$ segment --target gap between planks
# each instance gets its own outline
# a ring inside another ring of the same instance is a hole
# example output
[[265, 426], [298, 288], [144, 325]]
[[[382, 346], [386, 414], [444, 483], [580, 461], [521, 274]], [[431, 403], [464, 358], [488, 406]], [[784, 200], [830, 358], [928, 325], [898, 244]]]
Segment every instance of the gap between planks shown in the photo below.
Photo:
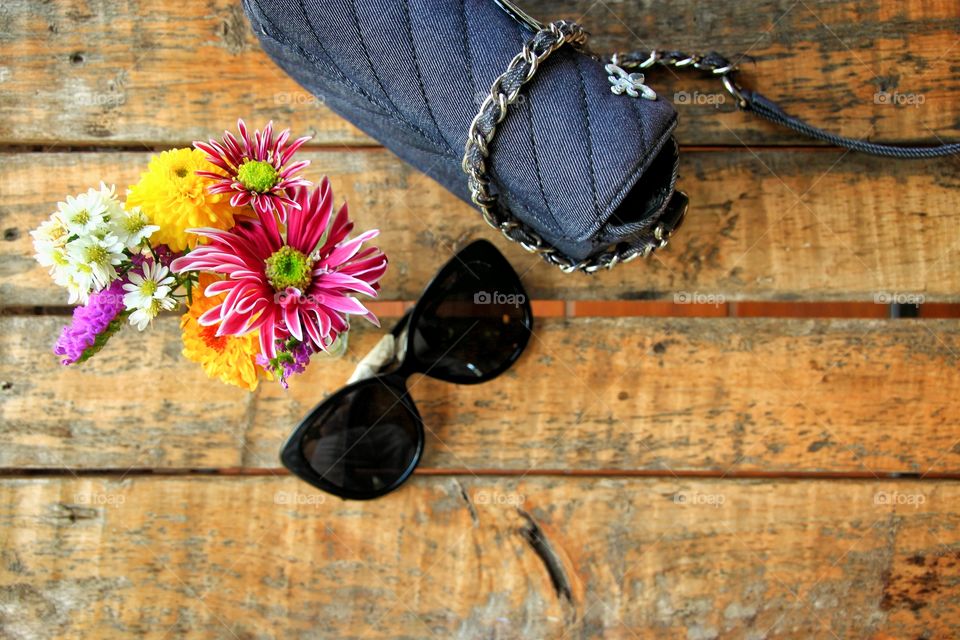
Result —
[[[894, 480], [924, 482], [960, 481], [960, 472], [930, 472], [926, 473], [881, 471], [818, 472], [814, 471], [764, 471], [676, 470], [639, 469], [633, 470], [605, 469], [544, 469], [532, 470], [510, 469], [468, 469], [419, 467], [413, 472], [416, 477], [571, 477], [594, 478], [650, 478], [654, 479], [687, 478], [710, 479], [735, 481], [749, 480], [859, 481], [868, 480], [885, 481]], [[271, 476], [291, 476], [290, 472], [283, 468], [162, 468], [38, 469], [22, 468], [0, 469], [0, 480], [42, 478], [47, 477], [106, 478], [220, 476], [258, 477]]]
[[[670, 318], [695, 317], [776, 318], [791, 319], [808, 318], [837, 319], [891, 319], [891, 305], [883, 303], [846, 301], [733, 301], [714, 304], [706, 303], [684, 303], [672, 302], [668, 299], [646, 300], [531, 300], [535, 318], [655, 317]], [[14, 305], [0, 308], [0, 316], [70, 316], [74, 308], [69, 306], [35, 306]], [[392, 300], [366, 301], [367, 306], [380, 318], [398, 318], [414, 305], [414, 301]], [[920, 306], [919, 318], [960, 318], [960, 303], [929, 303]]]

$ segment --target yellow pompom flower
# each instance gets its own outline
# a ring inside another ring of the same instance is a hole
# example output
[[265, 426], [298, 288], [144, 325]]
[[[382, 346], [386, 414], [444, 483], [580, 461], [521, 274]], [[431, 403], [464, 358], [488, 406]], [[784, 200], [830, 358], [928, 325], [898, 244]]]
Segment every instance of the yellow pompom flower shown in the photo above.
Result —
[[146, 172], [142, 173], [139, 182], [130, 188], [127, 195], [127, 207], [139, 206], [152, 223], [161, 227], [149, 238], [152, 246], [167, 245], [176, 253], [196, 246], [199, 240], [197, 235], [185, 233], [188, 228], [209, 227], [226, 230], [234, 226], [234, 208], [230, 206], [228, 196], [223, 194], [209, 194], [208, 187], [213, 183], [210, 178], [196, 175], [196, 171], [223, 173], [218, 168], [207, 160], [205, 152], [196, 149], [184, 148], [161, 152], [151, 158]]
[[198, 320], [203, 313], [222, 302], [225, 295], [206, 297], [203, 292], [209, 285], [218, 279], [206, 273], [200, 275], [199, 286], [194, 288], [192, 303], [181, 319], [182, 338], [184, 343], [183, 356], [201, 365], [208, 376], [253, 392], [258, 386], [258, 374], [261, 369], [256, 363], [256, 358], [260, 351], [258, 331], [254, 331], [240, 336], [228, 335], [216, 336], [217, 326], [201, 326]]

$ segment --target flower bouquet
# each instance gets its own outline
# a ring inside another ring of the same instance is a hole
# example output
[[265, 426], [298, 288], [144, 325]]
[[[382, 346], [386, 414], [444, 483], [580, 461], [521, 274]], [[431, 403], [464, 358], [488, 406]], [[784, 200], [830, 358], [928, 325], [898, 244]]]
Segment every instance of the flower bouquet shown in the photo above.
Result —
[[173, 149], [153, 156], [139, 181], [128, 189], [123, 203], [112, 186], [101, 185], [58, 204], [57, 210], [32, 233], [38, 262], [49, 269], [54, 281], [67, 289], [69, 304], [80, 303], [53, 349], [64, 365], [85, 362], [126, 324], [145, 331], [160, 312], [186, 308], [180, 321], [185, 357], [202, 365], [208, 376], [253, 391], [261, 378], [278, 380], [285, 388], [291, 375], [302, 372], [314, 354], [339, 352], [344, 345], [353, 314], [377, 324], [377, 319], [356, 296], [376, 297], [388, 260], [380, 249], [362, 245], [379, 234], [375, 229], [350, 238], [353, 228], [345, 202], [335, 213], [332, 189], [327, 178], [314, 185], [300, 175], [309, 163], [294, 157], [309, 136], [289, 142], [289, 129], [276, 134], [271, 123], [251, 134], [240, 119], [238, 136], [226, 131], [221, 141], [195, 142], [192, 148]]

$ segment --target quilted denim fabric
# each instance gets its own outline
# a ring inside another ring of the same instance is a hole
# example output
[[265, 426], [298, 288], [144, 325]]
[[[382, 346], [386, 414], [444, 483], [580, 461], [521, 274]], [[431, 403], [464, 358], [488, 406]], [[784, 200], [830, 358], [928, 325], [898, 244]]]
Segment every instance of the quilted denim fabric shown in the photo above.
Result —
[[[244, 0], [244, 8], [266, 52], [281, 68], [340, 115], [469, 203], [466, 177], [460, 166], [468, 129], [493, 80], [503, 72], [531, 34], [490, 0]], [[491, 146], [490, 171], [502, 204], [565, 254], [579, 260], [614, 244], [629, 245], [640, 231], [650, 228], [671, 198], [676, 177], [675, 111], [665, 98], [653, 101], [612, 94], [602, 62], [565, 46], [550, 56], [523, 90], [524, 100], [511, 106]]]

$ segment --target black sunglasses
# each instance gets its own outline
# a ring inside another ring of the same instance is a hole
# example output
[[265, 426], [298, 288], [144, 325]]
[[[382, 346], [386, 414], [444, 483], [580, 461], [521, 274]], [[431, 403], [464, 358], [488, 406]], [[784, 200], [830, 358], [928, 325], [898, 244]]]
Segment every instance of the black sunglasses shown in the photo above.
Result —
[[396, 489], [412, 474], [421, 457], [426, 439], [421, 417], [406, 387], [406, 380], [414, 372], [457, 384], [474, 384], [487, 381], [506, 371], [519, 357], [527, 344], [534, 323], [529, 301], [516, 272], [500, 252], [488, 241], [478, 240], [463, 249], [443, 267], [426, 288], [419, 301], [394, 330], [402, 360], [394, 369], [350, 384], [320, 403], [304, 418], [283, 447], [281, 461], [288, 470], [315, 487], [346, 499], [373, 499]]

